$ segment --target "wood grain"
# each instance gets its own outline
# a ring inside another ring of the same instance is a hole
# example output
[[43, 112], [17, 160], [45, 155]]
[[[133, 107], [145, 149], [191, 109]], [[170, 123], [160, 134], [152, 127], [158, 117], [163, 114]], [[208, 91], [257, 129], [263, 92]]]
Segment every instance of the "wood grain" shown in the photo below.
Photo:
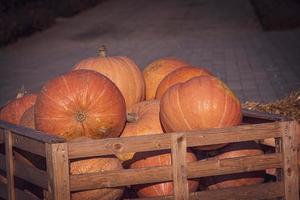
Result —
[[[136, 169], [130, 169], [110, 171], [106, 171], [97, 173], [74, 175], [70, 175], [70, 187], [71, 191], [87, 190], [92, 189], [110, 187], [125, 186], [146, 183], [152, 183], [170, 181], [172, 180], [172, 166], [163, 166], [161, 167], [142, 168]], [[265, 154], [267, 155], [262, 155], [242, 157], [218, 160], [216, 159], [192, 162], [187, 164], [187, 177], [190, 178], [202, 177], [216, 175], [220, 175], [253, 171], [264, 170], [268, 168], [278, 168], [282, 167], [282, 154]]]
[[0, 128], [0, 144], [4, 143], [4, 129]]
[[17, 199], [15, 197], [14, 176], [14, 170], [13, 153], [13, 149], [12, 142], [13, 144], [12, 137], [12, 132], [7, 130], [4, 130], [5, 138], [5, 149], [6, 165], [7, 183], [7, 188], [8, 200], [13, 200]]
[[283, 135], [282, 139], [283, 145], [282, 151], [283, 150], [284, 171], [283, 176], [285, 192], [285, 199], [290, 200], [299, 200], [299, 193], [298, 172], [298, 166], [297, 161], [298, 163], [297, 155], [298, 145], [297, 130], [299, 131], [298, 127], [298, 123], [296, 121], [292, 121], [290, 122], [286, 122], [286, 123], [283, 127]]
[[[189, 198], [191, 200], [259, 200], [274, 199], [278, 197], [283, 197], [284, 195], [284, 186], [282, 182], [270, 182], [272, 183], [267, 183], [255, 185], [247, 186], [243, 186], [235, 188], [229, 188], [217, 190], [209, 191], [204, 191], [192, 193], [190, 193]], [[163, 196], [165, 197], [146, 198], [130, 199], [130, 200], [172, 200], [175, 198], [172, 196]], [[128, 198], [124, 200], [129, 200]]]
[[37, 154], [41, 156], [45, 157], [45, 145], [44, 143], [27, 137], [19, 135], [13, 135], [13, 146], [14, 146], [23, 150], [28, 151], [32, 153]]
[[4, 121], [0, 120], [0, 127], [11, 131], [12, 132], [18, 135], [20, 135], [45, 143], [60, 143], [65, 142], [65, 139], [58, 137], [57, 136], [45, 133], [29, 128], [21, 126], [18, 126]]
[[137, 136], [118, 138], [113, 138], [80, 142], [76, 142], [68, 143], [69, 154], [69, 158], [79, 158], [106, 155], [113, 155], [118, 153], [141, 152], [156, 150], [171, 149], [171, 134], [186, 134], [187, 144], [188, 147], [192, 147], [204, 145], [211, 145], [225, 143], [237, 142], [253, 140], [260, 140], [268, 138], [277, 137], [281, 137], [280, 126], [280, 122], [274, 122], [272, 123], [254, 125], [246, 125], [220, 129], [211, 129], [200, 131], [182, 133], [160, 134], [141, 136]]
[[174, 199], [177, 200], [188, 200], [189, 198], [189, 194], [187, 176], [187, 170], [186, 153], [187, 151], [186, 138], [184, 134], [173, 134], [171, 138], [171, 142], [172, 146], [171, 150], [172, 156], [172, 163], [173, 181]]
[[8, 197], [7, 198], [8, 193], [7, 195], [7, 188], [6, 190], [7, 186], [5, 183], [1, 182], [0, 183], [0, 198], [7, 199]]
[[15, 193], [16, 191], [16, 199], [19, 200], [41, 200], [33, 194], [28, 191], [24, 191], [17, 188], [16, 187]]
[[68, 148], [66, 143], [60, 143], [56, 144], [46, 144], [46, 154], [47, 166], [47, 170], [49, 181], [48, 189], [49, 193], [49, 198], [52, 200], [70, 200], [69, 181], [69, 165], [68, 152]]

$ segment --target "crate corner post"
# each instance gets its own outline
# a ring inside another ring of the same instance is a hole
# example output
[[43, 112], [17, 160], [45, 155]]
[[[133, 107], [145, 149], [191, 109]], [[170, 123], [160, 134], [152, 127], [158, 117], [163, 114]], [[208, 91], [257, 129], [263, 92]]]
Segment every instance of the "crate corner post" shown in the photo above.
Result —
[[69, 167], [68, 148], [67, 143], [56, 143], [52, 144], [46, 143], [45, 147], [46, 153], [47, 166], [48, 180], [49, 180], [48, 185], [48, 195], [51, 200], [70, 200], [70, 190], [69, 171]]

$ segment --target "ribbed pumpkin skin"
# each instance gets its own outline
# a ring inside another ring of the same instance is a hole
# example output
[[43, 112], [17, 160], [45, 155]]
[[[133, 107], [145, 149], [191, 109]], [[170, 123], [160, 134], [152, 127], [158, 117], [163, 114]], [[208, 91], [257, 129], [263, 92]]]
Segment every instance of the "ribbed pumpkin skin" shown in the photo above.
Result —
[[[198, 77], [195, 77], [184, 83], [180, 83], [176, 84], [167, 90], [161, 99], [160, 108], [160, 117], [163, 128], [167, 132], [174, 132], [198, 130], [202, 130], [212, 128], [222, 128], [236, 125], [240, 123], [242, 118], [241, 106], [239, 101], [230, 89], [216, 77], [210, 76], [202, 76]], [[221, 145], [205, 146], [200, 148], [206, 150], [219, 148], [225, 145]]]
[[[152, 197], [159, 196], [172, 195], [173, 193], [173, 183], [171, 182], [165, 182], [167, 183], [148, 184], [135, 186], [137, 193], [139, 197]], [[145, 157], [145, 159], [142, 159], [131, 164], [130, 167], [134, 169], [137, 168], [149, 167], [162, 166], [171, 165], [171, 154], [169, 153], [164, 153], [162, 154], [153, 156]], [[189, 188], [189, 192], [193, 192], [197, 190], [199, 184], [198, 181], [194, 180], [189, 180], [188, 183]], [[197, 160], [196, 156], [193, 153], [189, 152], [187, 154], [186, 161], [189, 163]]]
[[19, 124], [26, 127], [30, 128], [35, 129], [34, 116], [34, 106], [32, 106], [26, 110], [23, 114], [20, 120], [20, 123]]
[[[135, 136], [140, 135], [148, 135], [152, 134], [163, 133], [163, 131], [160, 122], [159, 116], [160, 102], [157, 100], [152, 100], [148, 101], [144, 101], [136, 104], [132, 106], [128, 113], [134, 115], [136, 119], [131, 122], [128, 122], [125, 127], [121, 135], [121, 137]], [[118, 158], [124, 161], [127, 160], [131, 159], [133, 157], [134, 153], [125, 153], [127, 154], [122, 154], [118, 155]]]
[[158, 86], [165, 76], [166, 76], [171, 72], [181, 67], [188, 66], [190, 65], [185, 61], [174, 58], [162, 58], [157, 60], [156, 60], [151, 63], [143, 70], [143, 74], [146, 86], [146, 100], [150, 100], [155, 98], [156, 92]]
[[35, 114], [35, 125], [37, 130], [43, 131], [52, 134], [59, 135], [67, 139], [72, 139], [77, 137], [100, 138], [115, 137], [119, 136], [125, 125], [126, 115], [126, 110], [124, 98], [117, 87], [106, 77], [96, 72], [89, 70], [76, 70], [57, 77], [47, 82], [43, 87], [37, 99], [34, 110]]
[[[115, 158], [95, 158], [91, 159], [88, 159], [71, 162], [70, 168], [70, 172], [73, 176], [75, 174], [92, 173], [104, 171], [114, 170], [118, 170], [123, 168], [119, 160]], [[102, 189], [98, 189], [85, 191], [75, 192], [71, 194], [71, 199], [74, 200], [114, 200], [118, 199], [122, 196], [124, 188], [104, 188]]]
[[[265, 171], [253, 171], [255, 172], [250, 172], [235, 174], [219, 176], [210, 177], [206, 177], [204, 180], [210, 190], [241, 186], [257, 184], [264, 182], [264, 179]], [[260, 155], [264, 154], [263, 152], [256, 143], [251, 141], [252, 142], [246, 142], [234, 143], [230, 144], [222, 149], [221, 150], [220, 154], [216, 156], [217, 159], [221, 159], [232, 158], [247, 156]]]
[[206, 69], [197, 67], [188, 66], [186, 67], [182, 67], [173, 71], [166, 76], [160, 83], [157, 89], [156, 94], [156, 99], [161, 99], [162, 96], [167, 90], [169, 88], [177, 83], [182, 83], [187, 81], [192, 78], [203, 75], [211, 75], [213, 74]]
[[26, 94], [24, 96], [11, 101], [3, 107], [0, 111], [0, 120], [3, 120], [8, 122], [14, 124], [18, 125], [23, 114], [29, 107], [33, 106], [36, 100], [37, 95], [35, 94]]
[[127, 109], [131, 107], [134, 104], [144, 100], [145, 98], [145, 84], [141, 70], [138, 67], [130, 58], [122, 56], [107, 57], [103, 57], [99, 56], [100, 57], [95, 57], [84, 59], [74, 66], [74, 70], [83, 69], [87, 69], [96, 71], [108, 77], [111, 81], [115, 83], [120, 90], [125, 99]]

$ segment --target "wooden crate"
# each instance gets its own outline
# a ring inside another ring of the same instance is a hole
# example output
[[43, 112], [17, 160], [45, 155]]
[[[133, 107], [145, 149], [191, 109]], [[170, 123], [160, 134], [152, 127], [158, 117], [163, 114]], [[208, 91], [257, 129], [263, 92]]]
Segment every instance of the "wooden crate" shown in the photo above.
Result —
[[[289, 200], [299, 200], [298, 189], [297, 145], [296, 134], [299, 129], [297, 122], [293, 121], [284, 121], [281, 116], [267, 115], [249, 111], [244, 111], [244, 124], [251, 123], [264, 123], [258, 124], [244, 125], [221, 129], [213, 129], [202, 131], [187, 132], [123, 138], [111, 138], [107, 139], [68, 143], [63, 139], [26, 128], [17, 126], [1, 121], [0, 144], [5, 145], [5, 153], [0, 153], [0, 170], [6, 171], [7, 177], [6, 183], [0, 182], [0, 198], [12, 200], [16, 199], [25, 200], [39, 198], [14, 186], [14, 177], [18, 177], [42, 188], [47, 191], [47, 198], [54, 200], [70, 200], [70, 192], [74, 191], [110, 187], [124, 186], [165, 181], [173, 181], [174, 187], [174, 196], [151, 198], [147, 199], [174, 199], [178, 200], [193, 199], [209, 200], [234, 199], [238, 200], [259, 199], [272, 199], [283, 198]], [[69, 175], [69, 159], [84, 158], [98, 156], [113, 155], [117, 153], [155, 151], [171, 149], [173, 166], [167, 166], [109, 171], [90, 174]], [[268, 154], [218, 160], [203, 160], [187, 164], [185, 160], [187, 147], [256, 140], [262, 140], [268, 138], [276, 138], [276, 152]], [[256, 185], [210, 191], [200, 191], [189, 194], [187, 188], [187, 179], [191, 178], [264, 170], [270, 168], [277, 168], [282, 170], [281, 176], [276, 181]], [[46, 158], [47, 167], [44, 171], [13, 159], [13, 152], [15, 148], [21, 149]]]

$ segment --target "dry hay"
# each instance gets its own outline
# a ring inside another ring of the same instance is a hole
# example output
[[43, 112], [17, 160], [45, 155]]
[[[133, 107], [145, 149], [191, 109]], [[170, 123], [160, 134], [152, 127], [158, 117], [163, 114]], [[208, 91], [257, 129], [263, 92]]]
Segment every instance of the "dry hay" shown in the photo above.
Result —
[[260, 103], [256, 102], [248, 101], [243, 104], [243, 108], [251, 110], [253, 110], [265, 112], [273, 114], [279, 114], [287, 117], [291, 119], [296, 120], [300, 123], [300, 91], [295, 91], [290, 94], [282, 99], [267, 103]]

